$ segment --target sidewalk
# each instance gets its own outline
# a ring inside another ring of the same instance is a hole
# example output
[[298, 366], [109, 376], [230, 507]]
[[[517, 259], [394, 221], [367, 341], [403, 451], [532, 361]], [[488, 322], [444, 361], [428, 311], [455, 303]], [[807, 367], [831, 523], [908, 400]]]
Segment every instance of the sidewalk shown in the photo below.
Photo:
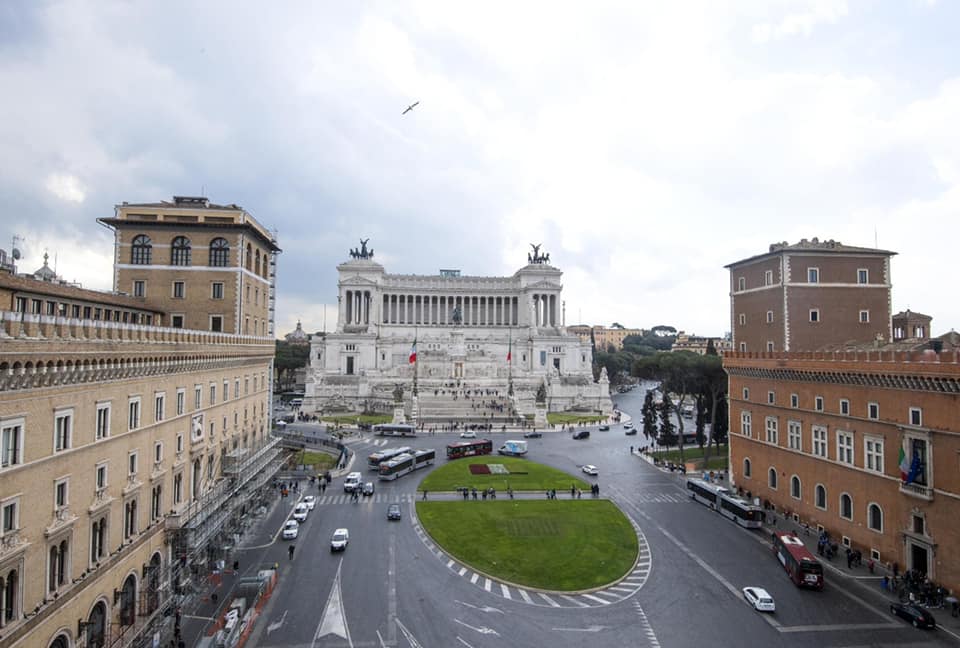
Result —
[[[847, 586], [859, 589], [861, 593], [867, 595], [871, 603], [875, 603], [887, 612], [890, 603], [900, 602], [896, 592], [881, 589], [881, 583], [884, 576], [891, 578], [893, 573], [880, 563], [875, 564], [874, 573], [870, 573], [865, 559], [861, 566], [846, 567], [846, 554], [842, 550], [832, 561], [823, 556], [817, 556], [824, 568], [828, 583], [833, 579], [843, 580]], [[767, 541], [775, 531], [791, 532], [803, 541], [812, 554], [816, 555], [818, 535], [815, 528], [807, 528], [780, 513], [776, 513], [772, 518], [768, 512], [769, 522], [765, 522], [761, 530]], [[934, 608], [930, 609], [936, 620], [939, 629], [960, 640], [960, 617], [952, 617], [950, 605], [946, 603], [943, 608]], [[679, 481], [689, 476], [702, 476], [699, 472], [686, 475], [678, 473], [671, 473], [668, 469], [656, 466], [662, 472], [675, 475]], [[714, 479], [713, 483], [730, 488], [730, 484], [727, 479]], [[652, 458], [646, 455], [633, 453], [653, 466]]]

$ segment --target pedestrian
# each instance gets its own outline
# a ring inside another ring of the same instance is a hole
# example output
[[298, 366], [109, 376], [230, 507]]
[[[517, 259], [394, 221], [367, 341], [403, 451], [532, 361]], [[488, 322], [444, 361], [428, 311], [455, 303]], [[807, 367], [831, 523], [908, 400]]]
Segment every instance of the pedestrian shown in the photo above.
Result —
[[294, 555], [295, 547], [292, 543], [288, 548], [289, 561], [290, 560], [292, 560]]
[[576, 494], [577, 499], [581, 499], [582, 492], [581, 489], [578, 488]]
[[428, 492], [427, 489], [424, 489], [422, 498], [423, 500], [427, 500], [427, 496]]
[[571, 485], [571, 498], [574, 498], [576, 490], [574, 485]]
[[485, 500], [487, 499], [487, 491], [485, 488], [482, 492], [482, 499]]

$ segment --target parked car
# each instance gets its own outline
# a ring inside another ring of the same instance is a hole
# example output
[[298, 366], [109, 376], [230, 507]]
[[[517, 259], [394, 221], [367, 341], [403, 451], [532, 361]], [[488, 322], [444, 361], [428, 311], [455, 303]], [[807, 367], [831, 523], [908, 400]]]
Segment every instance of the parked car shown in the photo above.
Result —
[[574, 433], [572, 439], [577, 440], [585, 439], [589, 438], [590, 434], [589, 430], [580, 430]]
[[337, 528], [334, 533], [331, 542], [331, 551], [342, 551], [346, 549], [349, 541], [349, 531], [345, 528]]
[[306, 505], [309, 510], [314, 510], [316, 503], [316, 498], [312, 495], [308, 495], [303, 498], [302, 503]]
[[593, 476], [598, 476], [599, 472], [596, 466], [590, 464], [582, 466], [582, 471], [586, 474]]
[[282, 537], [284, 540], [295, 539], [298, 537], [298, 533], [299, 525], [297, 521], [293, 520], [288, 520], [284, 525], [282, 533]]
[[633, 427], [630, 427], [632, 428], [628, 428], [625, 432], [625, 435], [629, 435], [628, 436], [637, 434], [637, 429]]
[[372, 496], [375, 490], [373, 482], [366, 482], [363, 487], [362, 492], [362, 496]]
[[401, 508], [399, 504], [394, 503], [389, 505], [387, 511], [387, 520], [401, 520]]
[[937, 626], [935, 619], [929, 611], [915, 604], [907, 603], [892, 603], [890, 607], [891, 613], [908, 621], [916, 628], [928, 628], [933, 629]]
[[609, 425], [603, 424], [605, 425], [600, 425], [598, 428], [599, 431], [609, 431], [610, 428]]
[[472, 430], [468, 430], [460, 433], [460, 438], [473, 439], [477, 438], [476, 432]]
[[542, 432], [536, 431], [530, 431], [523, 434], [524, 438], [541, 438], [542, 436]]
[[292, 516], [295, 521], [300, 522], [304, 522], [306, 519], [309, 511], [309, 507], [305, 503], [301, 502], [302, 503], [297, 504], [295, 508]]
[[764, 589], [759, 587], [751, 586], [749, 587], [744, 587], [742, 591], [746, 600], [758, 611], [775, 612], [775, 603], [773, 597]]

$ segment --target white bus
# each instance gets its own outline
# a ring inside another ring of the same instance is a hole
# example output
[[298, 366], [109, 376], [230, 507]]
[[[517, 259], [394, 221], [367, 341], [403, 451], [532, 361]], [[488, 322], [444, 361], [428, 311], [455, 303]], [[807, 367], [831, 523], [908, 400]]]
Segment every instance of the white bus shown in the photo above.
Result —
[[729, 490], [725, 488], [697, 478], [687, 478], [687, 487], [691, 498], [704, 504], [712, 509], [717, 510], [719, 506], [721, 496], [725, 495], [729, 495]]
[[414, 469], [419, 469], [434, 463], [436, 455], [435, 449], [421, 449], [423, 450], [418, 450], [414, 453], [415, 461]]
[[413, 437], [416, 436], [416, 429], [414, 425], [410, 424], [394, 424], [377, 424], [373, 426], [373, 431], [375, 435], [382, 436], [409, 436]]
[[761, 508], [752, 504], [751, 502], [732, 493], [728, 493], [720, 495], [719, 511], [723, 516], [732, 520], [743, 527], [752, 528], [761, 528], [763, 519], [763, 512]]
[[397, 448], [389, 448], [374, 452], [368, 456], [368, 468], [372, 470], [377, 470], [382, 462], [386, 461], [402, 454], [409, 454], [414, 451], [409, 447], [399, 447]]
[[410, 472], [415, 469], [415, 458], [413, 454], [402, 454], [382, 462], [379, 467], [379, 480], [394, 480]]

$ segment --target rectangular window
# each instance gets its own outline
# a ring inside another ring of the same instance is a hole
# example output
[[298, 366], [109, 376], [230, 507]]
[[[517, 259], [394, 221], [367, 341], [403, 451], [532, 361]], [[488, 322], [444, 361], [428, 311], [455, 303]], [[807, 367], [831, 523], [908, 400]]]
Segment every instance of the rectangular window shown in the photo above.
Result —
[[151, 520], [157, 520], [162, 517], [162, 485], [157, 485], [152, 488], [151, 503]]
[[202, 393], [202, 388], [200, 385], [196, 385], [195, 388], [194, 409], [201, 409]]
[[865, 284], [869, 283], [869, 273], [868, 269], [861, 268], [857, 270], [857, 284]]
[[234, 388], [234, 399], [238, 399], [240, 396], [240, 381], [239, 379], [235, 379]]
[[52, 301], [47, 301], [47, 315], [54, 316], [56, 315], [57, 306], [56, 302]]
[[162, 462], [163, 458], [163, 443], [158, 440], [155, 444], [154, 462], [158, 463]]
[[743, 400], [748, 401], [750, 397], [750, 395], [749, 388], [744, 387], [742, 391], [743, 395]]
[[739, 325], [743, 326], [746, 325], [746, 317], [744, 313], [739, 313], [738, 318]]
[[868, 418], [875, 420], [879, 419], [879, 403], [868, 403]]
[[135, 280], [133, 283], [133, 296], [141, 298], [145, 296], [145, 282], [141, 280]]
[[773, 323], [774, 319], [774, 314], [772, 310], [768, 310], [766, 313], [766, 322], [769, 323]]
[[884, 469], [884, 463], [883, 459], [884, 453], [884, 442], [882, 438], [872, 437], [865, 437], [864, 442], [865, 466], [867, 470], [879, 473], [883, 473]]
[[185, 410], [185, 389], [181, 388], [177, 390], [176, 397], [176, 412], [178, 416], [184, 414]]
[[745, 290], [745, 278], [743, 277], [739, 277], [737, 281], [737, 289], [741, 291]]
[[42, 310], [42, 300], [36, 299], [31, 299], [31, 312], [34, 314], [41, 314]]
[[159, 422], [164, 420], [165, 414], [165, 394], [155, 394], [155, 422]]
[[774, 417], [766, 417], [765, 423], [766, 442], [773, 444], [778, 444], [778, 419]]
[[210, 315], [210, 331], [215, 332], [223, 332], [223, 317], [219, 315]]
[[96, 487], [98, 490], [106, 488], [108, 483], [107, 479], [108, 475], [107, 470], [107, 464], [101, 464], [96, 466]]
[[790, 449], [802, 451], [802, 427], [800, 422], [796, 421], [788, 421], [788, 445]]
[[747, 350], [747, 346], [745, 342], [740, 342], [739, 345], [739, 351], [742, 352], [746, 352]]
[[71, 447], [72, 435], [72, 410], [62, 410], [55, 413], [55, 428], [54, 451], [57, 452], [66, 450]]
[[839, 402], [839, 410], [841, 415], [849, 416], [850, 412], [850, 401], [846, 399], [841, 399]]
[[4, 534], [13, 532], [19, 529], [18, 510], [18, 503], [17, 499], [12, 501], [4, 502], [2, 505], [2, 533]]
[[171, 316], [171, 328], [183, 328], [184, 324], [184, 315], [175, 314]]
[[764, 274], [764, 284], [768, 286], [773, 284], [773, 274], [772, 270], [766, 270]]
[[179, 299], [183, 299], [185, 296], [185, 285], [183, 281], [173, 281], [173, 298]]
[[0, 437], [2, 437], [2, 449], [0, 449], [0, 453], [2, 453], [2, 468], [18, 465], [22, 463], [22, 456], [24, 420], [22, 419], [4, 421], [0, 427]]
[[743, 411], [741, 414], [741, 431], [744, 436], [751, 437], [752, 435], [752, 420], [751, 413], [747, 411]]
[[24, 297], [16, 297], [15, 302], [15, 311], [19, 313], [26, 313], [28, 305], [28, 299]]
[[176, 451], [178, 454], [183, 452], [183, 433], [177, 435], [176, 440]]
[[211, 285], [212, 289], [211, 294], [211, 298], [216, 300], [223, 299], [224, 295], [224, 286], [223, 282], [213, 282]]
[[917, 426], [922, 426], [922, 411], [920, 408], [910, 407], [909, 410], [909, 421], [910, 425]]
[[870, 319], [869, 310], [859, 310], [859, 323], [869, 323]]
[[209, 403], [212, 407], [216, 402], [216, 385], [212, 383], [209, 387]]
[[828, 454], [827, 445], [827, 430], [825, 427], [817, 426], [812, 426], [813, 454], [820, 457], [827, 458]]
[[815, 411], [824, 411], [824, 400], [822, 396], [815, 396]]
[[128, 404], [128, 430], [134, 430], [140, 428], [140, 406], [141, 402], [139, 397], [131, 398]]
[[819, 269], [815, 267], [812, 267], [807, 269], [807, 277], [808, 283], [819, 283]]
[[775, 404], [776, 400], [775, 392], [773, 391], [768, 391], [767, 398], [768, 405], [769, 404]]
[[178, 473], [174, 476], [173, 485], [173, 503], [176, 505], [182, 503], [183, 490], [182, 486], [183, 480], [183, 473]]
[[809, 309], [809, 322], [820, 322], [820, 313], [819, 309]]
[[136, 475], [138, 471], [138, 452], [133, 452], [128, 455], [128, 475], [131, 476]]
[[841, 431], [837, 431], [837, 460], [845, 464], [853, 465], [854, 461], [853, 442], [853, 437], [852, 433]]
[[229, 381], [224, 379], [223, 384], [223, 401], [228, 401], [229, 399]]
[[65, 507], [69, 504], [68, 493], [68, 479], [62, 479], [55, 482], [55, 506], [57, 509], [61, 509]]
[[791, 394], [790, 398], [790, 402], [791, 408], [798, 408], [799, 406], [799, 399], [798, 394]]

